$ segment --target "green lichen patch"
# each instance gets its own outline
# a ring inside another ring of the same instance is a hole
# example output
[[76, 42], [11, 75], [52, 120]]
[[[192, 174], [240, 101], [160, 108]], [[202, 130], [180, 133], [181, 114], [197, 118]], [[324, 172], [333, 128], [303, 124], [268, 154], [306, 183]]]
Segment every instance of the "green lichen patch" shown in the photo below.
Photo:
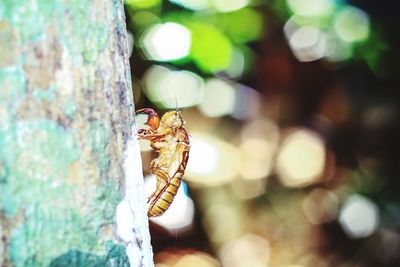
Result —
[[5, 104], [11, 102], [17, 101], [19, 99], [24, 95], [26, 91], [25, 78], [23, 71], [16, 67], [8, 67], [6, 68], [0, 68], [0, 104], [4, 105]]
[[79, 1], [75, 0], [71, 0], [65, 5], [57, 10], [58, 14], [57, 17], [59, 17], [57, 34], [62, 43], [68, 50], [75, 64], [84, 63], [92, 63], [96, 61], [99, 55], [106, 47], [108, 43], [108, 31], [106, 25], [98, 19], [94, 17], [92, 13], [93, 9], [91, 7], [91, 1], [85, 0]]
[[99, 54], [106, 48], [108, 41], [108, 32], [105, 24], [101, 22], [101, 18], [96, 18], [93, 14], [92, 1], [86, 0], [77, 1], [77, 0], [62, 1], [46, 0], [2, 0], [0, 3], [0, 20], [4, 20], [8, 22], [19, 36], [19, 40], [23, 43], [32, 42], [47, 38], [47, 28], [55, 21], [57, 24], [57, 32], [58, 36], [73, 57], [75, 62], [82, 62], [91, 63], [95, 62]]
[[51, 87], [45, 90], [36, 90], [32, 92], [32, 96], [37, 100], [55, 101], [56, 99], [56, 92], [55, 87]]
[[111, 225], [114, 221], [114, 217], [116, 212], [116, 208], [118, 204], [122, 199], [120, 191], [119, 184], [111, 181], [106, 181], [102, 183], [97, 192], [96, 201], [97, 204], [92, 212], [93, 216], [103, 218], [105, 222]]
[[77, 111], [77, 104], [73, 101], [67, 101], [63, 102], [63, 110], [65, 115], [71, 117], [75, 116], [75, 115]]
[[94, 121], [90, 123], [89, 129], [87, 135], [87, 139], [93, 155], [96, 159], [96, 163], [97, 161], [100, 171], [103, 171], [107, 169], [110, 162], [110, 159], [108, 155], [107, 146], [110, 140], [110, 131], [104, 123], [100, 121]]
[[33, 42], [43, 37], [45, 32], [43, 29], [53, 20], [55, 5], [57, 1], [51, 0], [2, 0], [0, 3], [0, 15], [9, 22], [19, 35], [22, 42]]
[[[6, 182], [7, 172], [3, 163], [0, 160], [0, 188], [2, 188], [2, 184], [4, 184]], [[0, 193], [2, 192], [0, 189]]]
[[75, 143], [72, 135], [54, 122], [49, 120], [36, 120], [34, 121], [22, 121], [0, 131], [0, 159], [8, 170], [9, 173], [8, 178], [9, 182], [5, 185], [5, 193], [0, 196], [1, 203], [6, 212], [11, 215], [15, 213], [18, 206], [28, 204], [42, 203], [49, 199], [53, 198], [58, 199], [64, 196], [62, 185], [62, 178], [65, 177], [68, 165], [79, 157], [79, 152]]
[[34, 207], [27, 207], [25, 213], [25, 221], [13, 230], [8, 247], [9, 257], [11, 261], [16, 267], [23, 266], [45, 266], [50, 263], [53, 258], [72, 246], [77, 247], [82, 247], [86, 245], [85, 249], [94, 249], [87, 247], [87, 239], [94, 239], [95, 237], [82, 232], [82, 227], [85, 226], [82, 222], [82, 218], [72, 210], [61, 207], [56, 207], [48, 208], [43, 205], [37, 205]]
[[19, 68], [13, 67], [8, 67], [6, 68], [0, 68], [0, 131], [6, 127], [12, 119], [16, 108], [23, 99], [26, 93], [26, 83], [25, 78], [23, 72]]

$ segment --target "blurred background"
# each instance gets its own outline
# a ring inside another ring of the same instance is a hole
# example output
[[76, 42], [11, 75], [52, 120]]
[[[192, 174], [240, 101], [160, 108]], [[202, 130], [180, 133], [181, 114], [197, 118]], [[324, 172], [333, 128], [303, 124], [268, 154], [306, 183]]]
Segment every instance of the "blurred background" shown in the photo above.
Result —
[[[400, 34], [396, 1], [273, 0], [124, 0], [130, 40], [133, 86], [136, 108], [153, 107], [162, 115], [166, 110], [175, 109], [176, 99], [191, 135], [191, 150], [185, 181], [169, 210], [161, 217], [151, 220], [151, 233], [156, 265], [160, 267], [208, 266], [245, 267], [315, 267], [400, 266], [400, 214], [398, 165], [400, 167], [398, 146], [399, 128], [399, 55]], [[145, 182], [148, 195], [154, 188], [154, 177], [148, 174], [148, 165], [155, 156], [146, 142], [142, 142], [142, 155], [147, 176]], [[147, 118], [139, 116], [137, 123], [140, 128]]]

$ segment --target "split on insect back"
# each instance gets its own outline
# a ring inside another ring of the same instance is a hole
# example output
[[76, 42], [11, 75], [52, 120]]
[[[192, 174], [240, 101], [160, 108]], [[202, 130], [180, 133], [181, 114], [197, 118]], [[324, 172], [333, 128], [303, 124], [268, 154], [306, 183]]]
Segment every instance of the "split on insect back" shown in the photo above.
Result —
[[177, 192], [183, 178], [189, 155], [190, 146], [189, 135], [184, 126], [184, 121], [177, 107], [175, 111], [170, 111], [166, 113], [160, 118], [156, 112], [150, 108], [144, 108], [137, 111], [137, 114], [147, 114], [148, 118], [145, 124], [150, 127], [146, 129], [139, 129], [138, 134], [138, 138], [150, 141], [150, 145], [155, 152], [159, 153], [157, 158], [153, 159], [150, 164], [150, 172], [156, 176], [156, 190], [152, 193], [148, 199], [149, 206], [148, 213], [148, 217], [160, 216], [169, 208]]

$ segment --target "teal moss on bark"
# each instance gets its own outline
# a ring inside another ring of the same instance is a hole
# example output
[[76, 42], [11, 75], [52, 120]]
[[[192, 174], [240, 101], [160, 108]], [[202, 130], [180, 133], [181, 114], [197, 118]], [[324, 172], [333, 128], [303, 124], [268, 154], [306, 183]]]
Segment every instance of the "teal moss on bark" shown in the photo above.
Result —
[[52, 102], [50, 101], [55, 101], [57, 100], [56, 96], [56, 88], [54, 87], [50, 87], [45, 90], [35, 90], [32, 92], [32, 96], [37, 100], [41, 101], [42, 100]]
[[54, 0], [2, 0], [0, 3], [0, 21], [7, 21], [19, 35], [22, 44], [36, 41], [46, 38], [47, 29], [52, 23], [56, 25], [58, 38], [73, 58], [74, 63], [78, 64], [83, 63], [92, 63], [96, 61], [99, 54], [108, 46], [108, 31], [105, 23], [101, 22], [102, 18], [98, 18], [93, 14], [91, 5], [94, 1], [86, 0], [70, 0], [66, 1]]
[[100, 121], [95, 121], [90, 123], [88, 134], [87, 133], [89, 145], [92, 151], [92, 154], [95, 155], [100, 171], [103, 171], [107, 169], [110, 162], [110, 159], [107, 152], [106, 148], [108, 144], [110, 137], [110, 132], [106, 125]]
[[101, 256], [91, 253], [84, 252], [77, 250], [71, 250], [61, 255], [55, 259], [50, 263], [49, 267], [76, 267], [80, 266], [91, 267], [112, 267], [110, 266], [130, 267], [128, 258], [126, 254], [124, 246], [116, 244], [110, 240], [105, 243], [107, 252], [106, 256]]
[[24, 97], [26, 92], [26, 88], [25, 84], [26, 82], [25, 78], [24, 73], [20, 68], [12, 66], [14, 67], [0, 68], [0, 130], [2, 126], [3, 127], [9, 117], [7, 116], [10, 109], [13, 110]]
[[79, 154], [72, 135], [52, 121], [48, 120], [40, 120], [34, 121], [18, 122], [0, 132], [0, 159], [8, 171], [8, 180], [5, 185], [3, 194], [0, 196], [3, 209], [8, 216], [12, 216], [15, 214], [19, 204], [34, 206], [56, 199], [62, 199], [68, 192], [62, 183], [68, 169], [69, 164], [78, 158]]
[[[68, 7], [60, 6], [57, 10], [57, 15], [60, 19], [57, 23], [57, 30], [58, 36], [64, 46], [67, 48], [71, 55], [81, 55], [84, 63], [91, 63], [96, 61], [99, 55], [107, 46], [108, 42], [108, 32], [105, 24], [99, 21], [103, 18], [97, 18], [93, 15], [90, 3], [94, 1], [86, 0], [68, 0]], [[74, 64], [83, 62], [78, 58], [74, 58]], [[69, 19], [73, 16], [73, 20]]]
[[4, 20], [8, 21], [19, 34], [22, 42], [32, 42], [44, 37], [44, 33], [43, 29], [50, 23], [54, 17], [54, 12], [57, 1], [51, 0], [2, 0], [0, 3], [0, 20], [4, 19]]
[[[100, 262], [120, 262], [119, 258], [114, 260], [102, 247], [100, 240], [103, 235], [103, 231], [109, 231], [114, 219], [115, 208], [121, 199], [119, 184], [106, 179], [99, 185], [88, 185], [83, 192], [80, 188], [81, 182], [68, 174], [72, 165], [79, 159], [80, 152], [72, 132], [62, 127], [50, 120], [31, 120], [15, 122], [15, 124], [0, 131], [0, 160], [2, 168], [1, 177], [2, 194], [0, 196], [1, 209], [10, 221], [17, 217], [19, 211], [24, 213], [24, 219], [18, 222], [9, 239], [8, 249], [10, 261], [16, 266], [40, 266], [47, 265], [60, 255], [65, 254], [61, 259], [75, 254], [69, 254], [70, 248], [78, 248], [82, 251], [97, 252], [97, 256], [87, 256], [94, 253], [81, 253], [83, 258], [77, 259], [78, 263], [82, 260], [88, 260], [87, 264], [75, 266], [102, 266]], [[109, 139], [109, 131], [99, 122], [93, 122], [89, 130], [89, 142], [93, 156], [98, 152], [99, 171], [107, 167], [109, 159], [104, 152]], [[92, 204], [86, 204], [85, 209], [81, 208], [82, 201], [71, 201], [83, 196], [75, 196], [76, 192], [94, 194], [84, 202], [88, 201]], [[97, 258], [93, 265], [89, 264], [93, 257]], [[112, 264], [111, 266], [125, 266]]]
[[[104, 231], [111, 231], [116, 207], [121, 199], [119, 184], [104, 178], [99, 184], [89, 184], [95, 181], [95, 177], [87, 184], [70, 174], [72, 166], [79, 163], [80, 151], [72, 131], [64, 128], [52, 120], [42, 119], [38, 120], [19, 121], [2, 128], [0, 132], [0, 148], [1, 181], [2, 192], [0, 196], [1, 209], [10, 221], [16, 221], [16, 226], [12, 231], [8, 241], [9, 260], [16, 266], [40, 266], [47, 265], [60, 255], [64, 254], [63, 260], [69, 255], [70, 248], [78, 248], [82, 251], [98, 252], [94, 265], [86, 264], [76, 266], [101, 266], [100, 262], [121, 262], [117, 259], [113, 259], [102, 247], [101, 241]], [[88, 129], [87, 138], [92, 155], [98, 164], [96, 176], [100, 176], [107, 169], [110, 160], [106, 152], [110, 136], [110, 132], [104, 124], [99, 121], [93, 121]], [[83, 256], [78, 259], [78, 263], [84, 259], [90, 262], [94, 256]], [[22, 211], [24, 219], [20, 221], [15, 220]], [[92, 253], [84, 253], [79, 255], [95, 255]], [[86, 198], [78, 193], [92, 196]], [[123, 265], [108, 265], [112, 266], [125, 266]]]

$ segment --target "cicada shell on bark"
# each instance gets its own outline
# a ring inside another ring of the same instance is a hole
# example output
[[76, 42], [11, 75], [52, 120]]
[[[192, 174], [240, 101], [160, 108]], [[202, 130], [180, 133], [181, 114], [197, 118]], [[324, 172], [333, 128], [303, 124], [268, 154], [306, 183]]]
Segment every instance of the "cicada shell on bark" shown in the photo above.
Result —
[[150, 172], [156, 176], [156, 190], [152, 193], [148, 199], [149, 206], [148, 213], [148, 217], [160, 216], [169, 208], [178, 190], [184, 175], [188, 160], [190, 147], [189, 135], [184, 126], [184, 121], [181, 116], [180, 111], [171, 111], [164, 114], [161, 119], [153, 109], [145, 108], [137, 111], [138, 114], [143, 113], [147, 114], [148, 118], [146, 124], [150, 127], [147, 129], [140, 129], [138, 132], [138, 137], [149, 141], [152, 148], [155, 152], [159, 153], [157, 158], [153, 159], [150, 165]]

